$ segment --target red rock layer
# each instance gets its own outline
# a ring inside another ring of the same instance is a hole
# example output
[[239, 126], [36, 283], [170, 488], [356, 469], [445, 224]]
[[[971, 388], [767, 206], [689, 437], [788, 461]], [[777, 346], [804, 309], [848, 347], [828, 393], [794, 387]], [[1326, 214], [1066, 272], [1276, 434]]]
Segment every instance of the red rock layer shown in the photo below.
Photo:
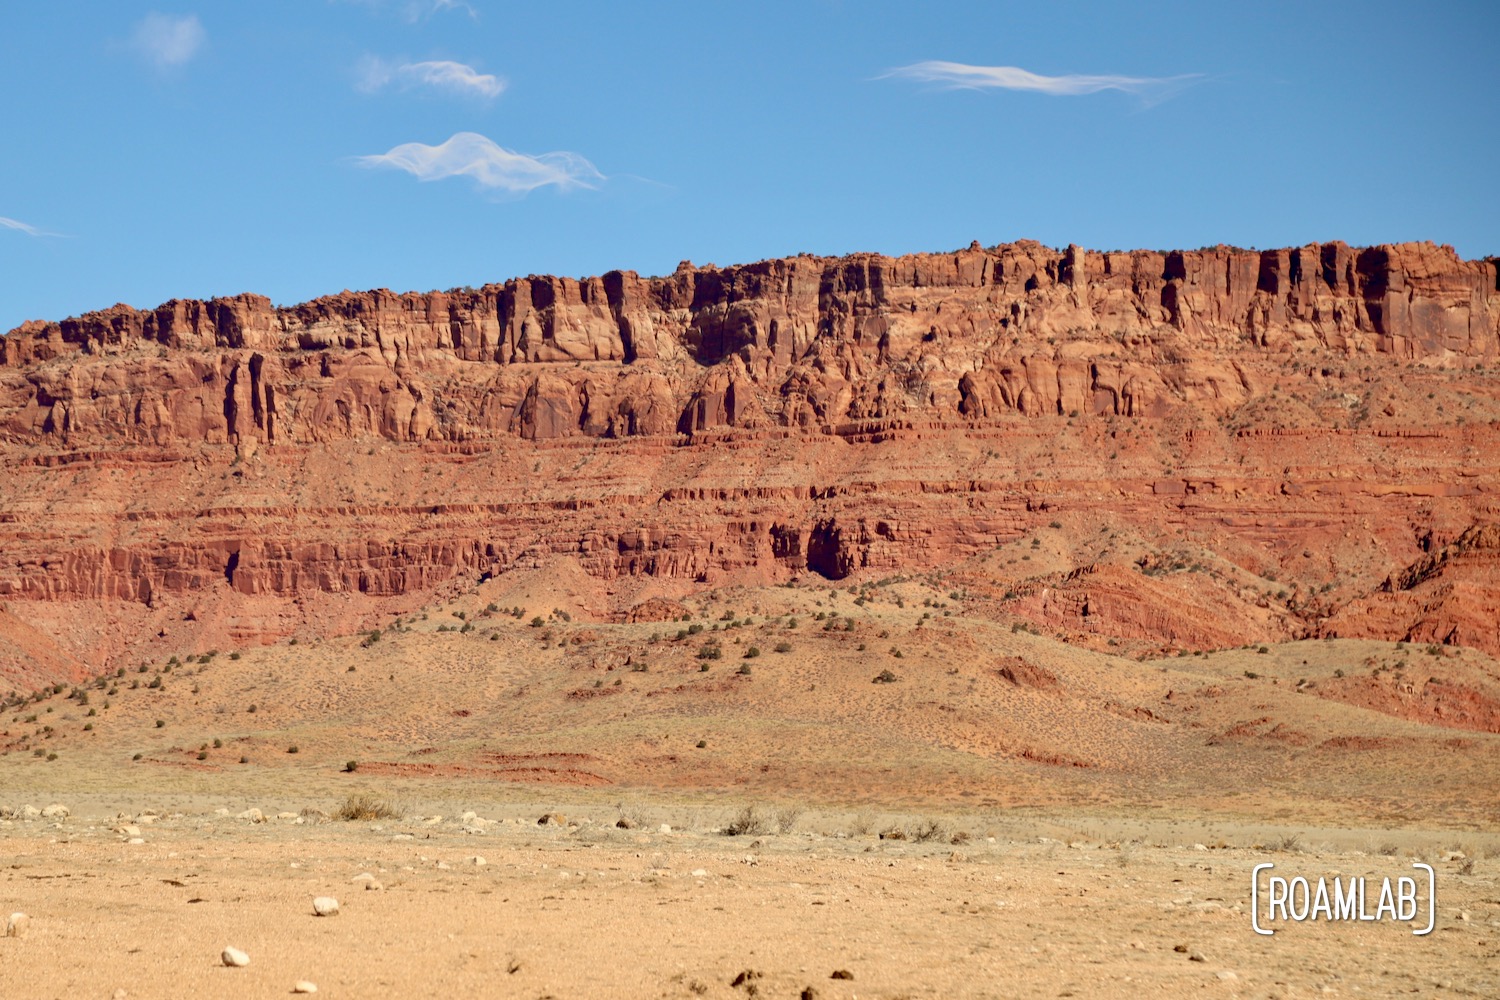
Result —
[[[0, 596], [19, 619], [49, 618], [35, 602], [112, 601], [146, 610], [115, 615], [119, 640], [100, 640], [107, 623], [80, 623], [62, 645], [108, 661], [136, 643], [180, 644], [188, 611], [205, 643], [244, 641], [306, 628], [317, 614], [302, 596], [335, 594], [386, 612], [457, 584], [563, 555], [603, 581], [654, 576], [693, 586], [817, 574], [830, 579], [952, 566], [1065, 520], [1063, 546], [1043, 563], [990, 568], [1005, 609], [1051, 627], [1192, 647], [1314, 633], [1417, 635], [1500, 648], [1493, 626], [1496, 568], [1478, 560], [1461, 600], [1384, 601], [1379, 583], [1476, 523], [1494, 521], [1500, 434], [1500, 294], [1495, 261], [1467, 262], [1434, 245], [1104, 253], [1026, 243], [932, 255], [786, 258], [724, 269], [683, 267], [661, 279], [620, 272], [585, 280], [539, 277], [436, 294], [347, 293], [281, 309], [259, 296], [168, 303], [148, 312], [123, 306], [56, 323], [27, 323], [0, 340]], [[1141, 558], [1187, 545], [1220, 557], [1213, 585], [1146, 577]]]

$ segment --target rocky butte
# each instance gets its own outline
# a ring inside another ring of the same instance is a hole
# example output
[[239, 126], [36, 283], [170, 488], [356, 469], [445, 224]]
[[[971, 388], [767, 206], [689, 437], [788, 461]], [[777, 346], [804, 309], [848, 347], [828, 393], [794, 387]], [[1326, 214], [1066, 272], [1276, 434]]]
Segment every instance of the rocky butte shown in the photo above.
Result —
[[583, 280], [537, 276], [440, 293], [347, 292], [284, 308], [255, 295], [94, 312], [59, 322], [27, 322], [0, 341], [0, 686], [79, 677], [153, 655], [353, 629], [512, 570], [573, 564], [598, 584], [594, 613], [618, 619], [698, 588], [939, 571], [964, 582], [977, 612], [1026, 623], [1075, 642], [1138, 649], [1204, 648], [1318, 635], [1369, 636], [1500, 649], [1500, 300], [1496, 260], [1468, 261], [1435, 244], [1101, 252], [1023, 242], [940, 254], [789, 258], [723, 268], [685, 264], [664, 278], [619, 271]]

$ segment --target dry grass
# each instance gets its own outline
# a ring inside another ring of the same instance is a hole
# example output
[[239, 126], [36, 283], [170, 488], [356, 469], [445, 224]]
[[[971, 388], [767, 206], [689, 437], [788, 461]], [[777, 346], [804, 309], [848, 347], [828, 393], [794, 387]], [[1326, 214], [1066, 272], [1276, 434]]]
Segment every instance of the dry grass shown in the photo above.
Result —
[[334, 814], [336, 818], [346, 821], [362, 821], [399, 819], [404, 817], [408, 810], [400, 800], [385, 797], [372, 792], [356, 792], [348, 795]]

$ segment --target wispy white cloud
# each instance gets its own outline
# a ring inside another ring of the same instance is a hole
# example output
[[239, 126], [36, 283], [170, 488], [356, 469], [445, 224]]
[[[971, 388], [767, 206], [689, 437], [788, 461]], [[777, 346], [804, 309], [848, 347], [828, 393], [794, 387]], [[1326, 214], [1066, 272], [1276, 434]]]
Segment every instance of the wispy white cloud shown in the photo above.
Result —
[[414, 142], [396, 146], [383, 154], [356, 157], [356, 162], [365, 167], [390, 167], [406, 171], [424, 182], [460, 176], [470, 176], [482, 189], [519, 196], [548, 185], [565, 191], [577, 188], [591, 188], [606, 179], [587, 159], [573, 152], [550, 152], [534, 156], [504, 149], [485, 136], [470, 132], [459, 132], [441, 144], [434, 146]]
[[0, 228], [16, 231], [32, 237], [55, 237], [61, 235], [59, 234], [45, 231], [23, 222], [7, 217], [0, 217]]
[[1059, 76], [1046, 76], [1011, 66], [979, 66], [943, 61], [926, 61], [890, 70], [881, 78], [896, 78], [943, 85], [950, 89], [986, 89], [995, 88], [1042, 93], [1053, 96], [1079, 96], [1110, 90], [1120, 91], [1148, 98], [1161, 99], [1202, 75], [1192, 74], [1161, 78], [1134, 77], [1118, 75], [1093, 75], [1071, 74]]
[[152, 11], [137, 23], [131, 37], [131, 44], [139, 54], [162, 70], [181, 65], [192, 59], [206, 41], [206, 32], [196, 15], [173, 16]]
[[506, 81], [491, 74], [484, 74], [465, 64], [451, 61], [427, 61], [411, 63], [397, 63], [366, 55], [356, 66], [356, 88], [367, 93], [374, 93], [393, 83], [405, 88], [424, 86], [461, 95], [492, 99], [502, 93], [506, 87]]
[[473, 19], [478, 19], [478, 12], [473, 6], [463, 0], [428, 0], [424, 2], [415, 1], [408, 4], [408, 9], [414, 9], [420, 12], [425, 9], [428, 15], [443, 10], [460, 10], [465, 12]]
[[334, 0], [334, 2], [349, 2], [376, 10], [392, 10], [409, 22], [415, 23], [429, 18], [442, 11], [459, 11], [465, 13], [472, 19], [478, 20], [478, 10], [465, 0]]

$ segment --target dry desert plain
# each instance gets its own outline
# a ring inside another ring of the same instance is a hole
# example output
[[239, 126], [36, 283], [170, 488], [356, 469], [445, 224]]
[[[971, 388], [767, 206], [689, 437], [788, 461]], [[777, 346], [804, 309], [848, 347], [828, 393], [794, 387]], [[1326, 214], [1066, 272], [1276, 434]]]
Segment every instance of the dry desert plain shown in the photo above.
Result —
[[[585, 577], [551, 572], [503, 575], [371, 633], [159, 660], [12, 705], [0, 720], [0, 909], [27, 914], [24, 936], [0, 938], [0, 997], [235, 997], [288, 995], [302, 981], [328, 996], [721, 997], [1495, 996], [1500, 989], [1500, 838], [1495, 831], [1500, 736], [1485, 731], [1500, 689], [1496, 660], [1475, 650], [1358, 640], [1315, 640], [1147, 659], [1093, 650], [968, 613], [965, 593], [937, 574], [856, 585], [725, 588], [682, 599], [683, 620], [630, 623], [583, 621]], [[1437, 869], [1437, 929], [1423, 938], [1397, 922], [1284, 925], [1273, 938], [1251, 931], [1251, 866], [1271, 860], [1286, 874], [1397, 877], [1417, 859]], [[249, 954], [245, 968], [222, 963], [226, 945]], [[319, 896], [339, 899], [337, 915], [313, 914]]]

